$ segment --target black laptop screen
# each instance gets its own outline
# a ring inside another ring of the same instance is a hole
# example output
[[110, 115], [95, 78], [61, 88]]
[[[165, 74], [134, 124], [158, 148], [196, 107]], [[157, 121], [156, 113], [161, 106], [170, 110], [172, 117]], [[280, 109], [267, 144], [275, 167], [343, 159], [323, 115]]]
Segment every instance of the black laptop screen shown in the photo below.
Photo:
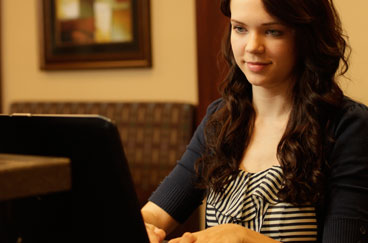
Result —
[[97, 116], [45, 116], [41, 115], [23, 116], [5, 116], [0, 116], [0, 153], [67, 157], [71, 159], [72, 187], [70, 191], [13, 200], [10, 202], [11, 218], [8, 222], [8, 240], [21, 237], [23, 243], [46, 242], [148, 242], [129, 170], [116, 126], [107, 119]]

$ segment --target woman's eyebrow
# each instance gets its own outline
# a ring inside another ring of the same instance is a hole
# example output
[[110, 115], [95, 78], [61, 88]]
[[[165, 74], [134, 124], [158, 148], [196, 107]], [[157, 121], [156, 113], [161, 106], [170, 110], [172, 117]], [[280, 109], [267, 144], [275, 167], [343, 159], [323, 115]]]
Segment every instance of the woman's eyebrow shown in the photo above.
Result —
[[261, 24], [264, 26], [275, 25], [284, 25], [282, 23], [278, 22], [269, 22]]
[[245, 25], [245, 24], [241, 22], [234, 19], [231, 19], [230, 22], [237, 24]]
[[[284, 25], [280, 22], [274, 21], [269, 21], [271, 22], [267, 22], [260, 24], [263, 26], [278, 25]], [[229, 20], [233, 23], [243, 25], [247, 26], [246, 25], [246, 24], [240, 21], [233, 19]]]

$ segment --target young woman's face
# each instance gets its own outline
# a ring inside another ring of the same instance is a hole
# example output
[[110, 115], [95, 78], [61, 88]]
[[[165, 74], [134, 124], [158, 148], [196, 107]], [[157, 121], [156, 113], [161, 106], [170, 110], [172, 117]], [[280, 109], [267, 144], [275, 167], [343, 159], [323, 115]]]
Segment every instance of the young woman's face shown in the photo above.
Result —
[[292, 72], [295, 64], [294, 43], [294, 31], [290, 28], [282, 24], [275, 18], [269, 15], [266, 11], [261, 0], [231, 0], [230, 6], [231, 12], [231, 22], [232, 26], [231, 35], [231, 43], [233, 52], [236, 62], [247, 78], [250, 83], [254, 86], [261, 86], [266, 88], [270, 88], [279, 86], [283, 86], [292, 82]]

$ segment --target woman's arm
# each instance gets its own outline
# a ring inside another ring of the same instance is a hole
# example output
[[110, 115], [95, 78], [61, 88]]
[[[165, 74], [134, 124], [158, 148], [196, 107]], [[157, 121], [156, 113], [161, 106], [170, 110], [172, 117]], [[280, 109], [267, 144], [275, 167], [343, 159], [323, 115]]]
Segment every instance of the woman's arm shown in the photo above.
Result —
[[334, 131], [335, 143], [329, 158], [330, 166], [330, 174], [328, 178], [325, 207], [323, 210], [325, 217], [323, 223], [322, 243], [335, 243], [368, 242], [368, 144], [368, 108], [350, 101], [345, 109], [346, 111], [338, 122]]
[[[185, 152], [171, 173], [167, 176], [156, 190], [151, 196], [148, 203], [143, 207], [141, 211], [150, 237], [154, 237], [163, 240], [161, 233], [157, 235], [154, 230], [162, 229], [166, 233], [170, 233], [179, 223], [183, 223], [190, 215], [202, 202], [205, 192], [203, 189], [198, 189], [195, 185], [198, 178], [195, 171], [194, 166], [195, 163], [204, 151], [205, 146], [204, 135], [204, 127], [206, 122], [219, 106], [222, 101], [219, 99], [211, 104], [208, 108], [207, 113], [205, 117], [197, 128]], [[154, 241], [150, 238], [151, 242], [161, 242], [159, 241]]]
[[152, 202], [148, 201], [141, 210], [142, 216], [144, 220], [145, 223], [151, 224], [163, 230], [168, 234], [169, 233], [176, 228], [179, 224], [178, 222], [165, 211], [161, 208]]
[[170, 233], [178, 224], [168, 213], [154, 203], [149, 201], [144, 206], [141, 210], [142, 216], [145, 223], [148, 236], [151, 243], [159, 243], [163, 241], [168, 233]]

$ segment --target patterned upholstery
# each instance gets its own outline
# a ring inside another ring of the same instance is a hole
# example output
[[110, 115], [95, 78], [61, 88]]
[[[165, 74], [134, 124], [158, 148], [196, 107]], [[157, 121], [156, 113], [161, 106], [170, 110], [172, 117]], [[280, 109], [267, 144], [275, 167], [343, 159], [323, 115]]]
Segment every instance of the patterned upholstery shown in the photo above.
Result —
[[96, 102], [92, 103], [84, 102], [16, 102], [11, 105], [10, 113], [58, 114], [97, 114], [105, 116], [114, 121], [118, 127], [124, 148], [132, 174], [139, 200], [141, 205], [145, 203], [152, 192], [175, 165], [177, 160], [183, 153], [193, 133], [195, 107], [193, 105], [180, 103], [137, 103], [132, 102], [128, 103]]

